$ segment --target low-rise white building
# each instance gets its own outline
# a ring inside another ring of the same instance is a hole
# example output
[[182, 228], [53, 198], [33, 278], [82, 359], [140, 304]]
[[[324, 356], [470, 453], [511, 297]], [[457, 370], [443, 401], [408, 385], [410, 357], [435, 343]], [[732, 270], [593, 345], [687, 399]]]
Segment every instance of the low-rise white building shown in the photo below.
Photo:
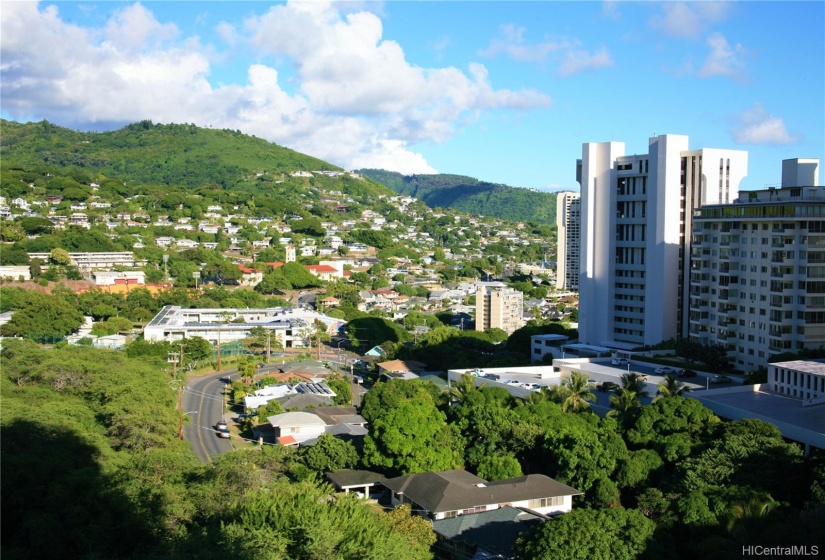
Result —
[[802, 405], [806, 406], [825, 403], [825, 360], [795, 360], [769, 364], [768, 377], [768, 388], [772, 391], [790, 397], [802, 400]]
[[144, 327], [144, 338], [148, 341], [174, 341], [196, 336], [201, 337], [215, 344], [242, 340], [249, 337], [252, 328], [261, 327], [270, 332], [272, 346], [277, 341], [285, 348], [294, 348], [307, 347], [310, 343], [309, 338], [315, 330], [315, 320], [321, 321], [329, 334], [335, 334], [345, 322], [336, 318], [302, 308], [287, 307], [258, 309], [242, 308], [200, 308], [188, 309], [177, 306], [166, 306]]

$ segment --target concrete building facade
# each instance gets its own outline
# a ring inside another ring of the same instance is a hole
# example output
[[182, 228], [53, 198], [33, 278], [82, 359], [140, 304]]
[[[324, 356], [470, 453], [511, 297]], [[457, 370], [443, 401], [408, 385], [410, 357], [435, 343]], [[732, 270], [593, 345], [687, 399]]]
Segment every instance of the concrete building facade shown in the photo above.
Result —
[[144, 327], [144, 338], [148, 341], [158, 341], [163, 340], [171, 342], [197, 336], [205, 339], [213, 344], [240, 341], [250, 336], [252, 327], [261, 327], [271, 334], [271, 339], [273, 346], [277, 340], [283, 348], [297, 348], [311, 346], [311, 335], [315, 330], [315, 322], [320, 321], [325, 325], [328, 334], [335, 334], [345, 321], [301, 308], [267, 308], [263, 309], [245, 308], [197, 308], [189, 309], [178, 306], [166, 306]]
[[476, 331], [482, 331], [493, 328], [498, 328], [510, 334], [523, 325], [523, 293], [508, 287], [502, 283], [485, 283], [478, 284], [476, 295]]
[[743, 151], [708, 149], [690, 150], [687, 136], [663, 135], [650, 138], [648, 154], [625, 155], [625, 144], [617, 142], [583, 144], [582, 159], [577, 161], [577, 179], [581, 186], [581, 231], [579, 284], [580, 300], [580, 342], [624, 349], [654, 344], [678, 336], [683, 330], [689, 282], [688, 260], [691, 220], [694, 210], [702, 204], [727, 203], [737, 198], [740, 181], [747, 175], [748, 153]]
[[[731, 362], [739, 370], [752, 371], [765, 366], [774, 354], [825, 347], [825, 188], [818, 186], [818, 167], [815, 160], [784, 160], [782, 167], [782, 187], [741, 193], [735, 203], [707, 205], [697, 210], [694, 215], [690, 267], [691, 280], [688, 333], [683, 334], [700, 343], [728, 345]], [[801, 186], [793, 183], [801, 179], [814, 183]]]
[[569, 192], [558, 193], [556, 223], [558, 228], [556, 285], [557, 289], [566, 290], [578, 290], [581, 231], [581, 197], [579, 193]]

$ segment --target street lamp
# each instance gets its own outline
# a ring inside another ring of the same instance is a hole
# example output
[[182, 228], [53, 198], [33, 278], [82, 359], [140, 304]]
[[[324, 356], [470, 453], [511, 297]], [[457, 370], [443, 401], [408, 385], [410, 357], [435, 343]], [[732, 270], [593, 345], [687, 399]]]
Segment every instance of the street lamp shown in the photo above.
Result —
[[201, 275], [200, 271], [193, 271], [192, 273], [193, 279], [194, 277], [196, 288], [196, 292], [198, 289], [198, 281], [201, 276]]

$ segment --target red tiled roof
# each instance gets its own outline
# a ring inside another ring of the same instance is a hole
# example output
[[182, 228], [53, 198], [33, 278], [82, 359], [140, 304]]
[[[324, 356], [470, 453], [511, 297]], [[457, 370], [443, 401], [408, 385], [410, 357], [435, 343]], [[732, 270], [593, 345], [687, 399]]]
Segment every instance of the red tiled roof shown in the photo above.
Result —
[[334, 273], [338, 272], [337, 269], [329, 265], [307, 265], [306, 268], [310, 271], [319, 272]]
[[298, 443], [293, 436], [289, 435], [291, 436], [282, 436], [277, 438], [277, 442], [281, 445], [286, 446], [293, 445], [297, 445]]

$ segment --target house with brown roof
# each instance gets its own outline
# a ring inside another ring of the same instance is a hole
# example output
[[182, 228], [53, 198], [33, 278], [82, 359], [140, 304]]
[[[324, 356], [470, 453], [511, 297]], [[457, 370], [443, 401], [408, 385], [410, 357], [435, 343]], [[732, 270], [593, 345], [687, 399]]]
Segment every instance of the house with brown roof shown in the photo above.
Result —
[[550, 515], [572, 511], [572, 497], [583, 493], [544, 475], [534, 474], [501, 481], [489, 482], [463, 470], [456, 470], [415, 474], [381, 480], [381, 484], [391, 492], [391, 504], [394, 506], [410, 502], [414, 510], [433, 520], [447, 519], [459, 516], [495, 510], [505, 506], [520, 508], [542, 515]]
[[383, 376], [389, 379], [398, 378], [415, 378], [422, 372], [426, 370], [426, 364], [411, 360], [401, 361], [403, 360], [392, 360], [383, 362], [377, 363], [379, 377]]

